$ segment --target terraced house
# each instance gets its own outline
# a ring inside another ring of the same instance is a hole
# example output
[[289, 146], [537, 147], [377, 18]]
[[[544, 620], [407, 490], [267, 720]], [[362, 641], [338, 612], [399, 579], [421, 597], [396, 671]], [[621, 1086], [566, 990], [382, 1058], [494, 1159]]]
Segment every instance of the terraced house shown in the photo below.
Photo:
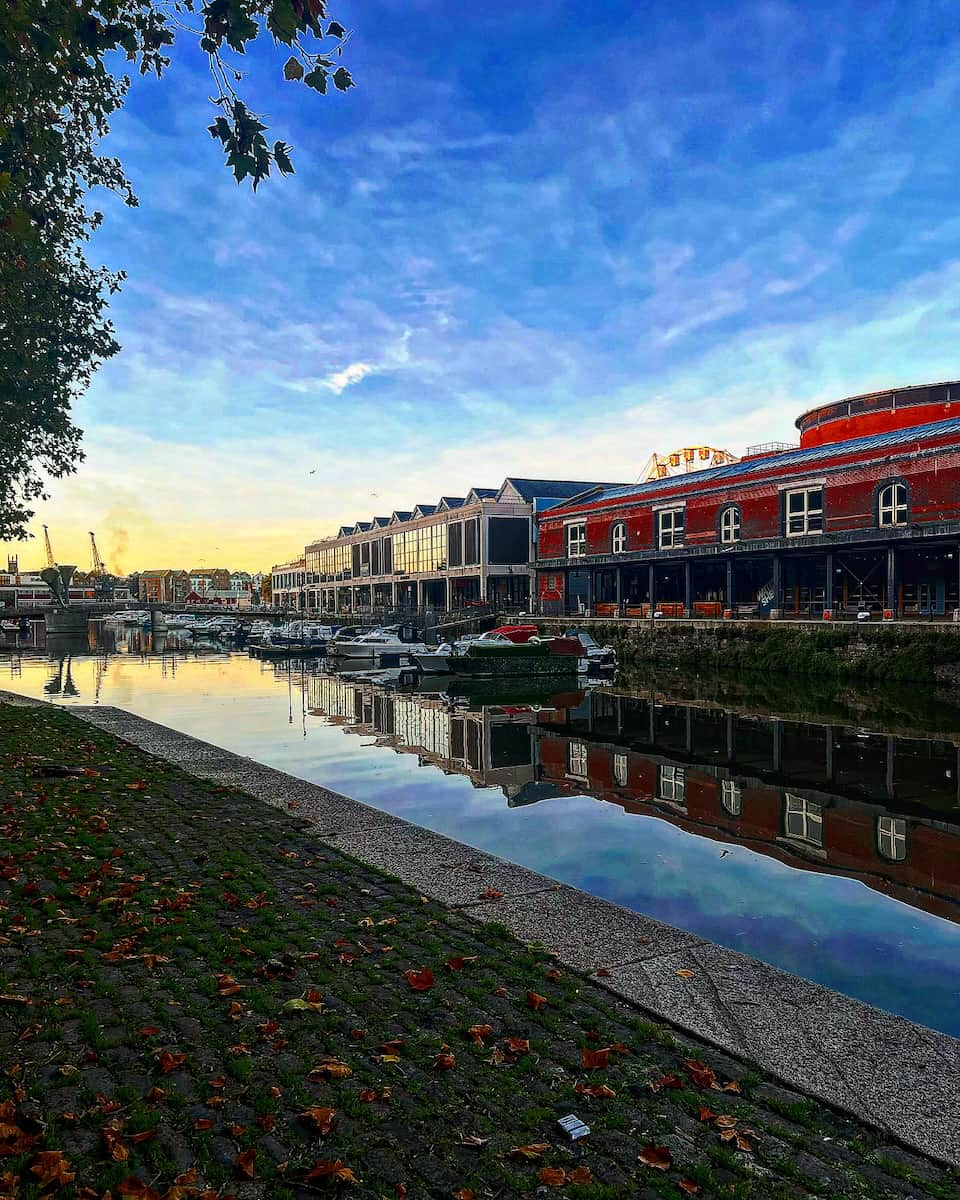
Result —
[[960, 609], [960, 382], [917, 386], [861, 395], [812, 409], [797, 418], [800, 446], [761, 446], [728, 465], [624, 487], [597, 487], [543, 513], [538, 522], [537, 588], [539, 609], [544, 614], [591, 612], [599, 616], [732, 616], [878, 619], [951, 617]]
[[472, 487], [462, 496], [443, 496], [435, 503], [426, 503], [341, 527], [335, 536], [318, 540], [305, 548], [305, 600], [308, 610], [328, 612], [360, 611], [383, 607], [457, 609], [475, 603], [492, 602], [519, 609], [529, 605], [535, 568], [535, 516], [586, 490], [616, 486], [583, 481], [530, 479], [509, 477], [498, 488]]

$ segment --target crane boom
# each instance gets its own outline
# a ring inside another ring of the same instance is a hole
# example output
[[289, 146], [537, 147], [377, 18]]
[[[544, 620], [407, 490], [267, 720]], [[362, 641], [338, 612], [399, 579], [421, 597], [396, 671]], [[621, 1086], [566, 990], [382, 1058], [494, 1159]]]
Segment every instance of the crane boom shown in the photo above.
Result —
[[47, 568], [52, 568], [56, 565], [54, 559], [49, 536], [48, 527], [45, 523], [42, 527], [44, 536], [45, 555]]
[[92, 555], [92, 574], [99, 579], [105, 575], [105, 568], [99, 553], [95, 539], [95, 533], [90, 530], [89, 535], [91, 541]]

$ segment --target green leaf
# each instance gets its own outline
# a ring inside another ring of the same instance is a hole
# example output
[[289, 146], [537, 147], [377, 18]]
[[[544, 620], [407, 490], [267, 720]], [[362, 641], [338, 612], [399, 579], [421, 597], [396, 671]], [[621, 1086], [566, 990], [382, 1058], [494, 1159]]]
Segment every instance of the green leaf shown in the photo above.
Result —
[[305, 77], [303, 81], [305, 85], [322, 94], [326, 94], [328, 77], [326, 71], [319, 67], [310, 71]]
[[275, 0], [267, 17], [267, 28], [276, 40], [289, 45], [295, 36], [300, 24], [298, 17], [291, 0]]
[[291, 56], [285, 63], [283, 69], [283, 75], [286, 80], [302, 80], [304, 76], [304, 69], [302, 64], [295, 56]]
[[274, 146], [273, 151], [273, 156], [278, 168], [283, 175], [293, 174], [295, 173], [293, 165], [289, 155], [290, 148], [282, 141], [277, 141]]
[[331, 21], [327, 28], [327, 36], [334, 37], [341, 39], [346, 35], [346, 30], [338, 21]]
[[345, 67], [338, 68], [333, 77], [334, 84], [338, 90], [345, 92], [350, 88], [355, 86], [354, 82], [350, 73]]

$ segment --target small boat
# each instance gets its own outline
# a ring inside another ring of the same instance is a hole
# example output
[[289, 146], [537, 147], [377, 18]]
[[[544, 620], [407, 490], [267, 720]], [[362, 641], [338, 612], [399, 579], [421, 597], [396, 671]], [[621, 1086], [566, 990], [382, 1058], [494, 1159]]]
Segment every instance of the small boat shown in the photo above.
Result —
[[578, 672], [582, 646], [577, 638], [532, 638], [522, 643], [513, 642], [506, 636], [495, 637], [489, 636], [453, 646], [451, 652], [445, 655], [439, 649], [412, 654], [413, 663], [421, 673], [438, 674], [447, 673], [472, 677], [480, 676], [517, 678], [525, 676], [552, 675], [575, 676]]
[[275, 646], [293, 645], [310, 647], [316, 649], [326, 649], [336, 634], [339, 627], [304, 621], [294, 621], [278, 628], [271, 627], [261, 635], [261, 644]]
[[573, 628], [565, 631], [564, 637], [578, 640], [582, 648], [578, 666], [581, 673], [601, 672], [615, 670], [617, 665], [617, 658], [615, 650], [610, 646], [601, 646], [587, 630]]
[[341, 639], [337, 637], [329, 646], [329, 653], [339, 658], [354, 659], [370, 659], [380, 663], [385, 656], [389, 659], [395, 656], [402, 657], [427, 652], [427, 647], [424, 642], [412, 640], [408, 641], [401, 638], [402, 626], [390, 626], [379, 628], [352, 638]]

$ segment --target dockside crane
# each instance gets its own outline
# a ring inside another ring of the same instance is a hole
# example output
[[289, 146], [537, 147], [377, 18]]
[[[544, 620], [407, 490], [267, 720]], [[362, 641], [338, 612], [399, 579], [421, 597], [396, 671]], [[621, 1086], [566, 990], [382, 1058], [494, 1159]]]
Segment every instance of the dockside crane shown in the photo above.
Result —
[[91, 574], [96, 578], [102, 578], [106, 573], [105, 568], [99, 553], [95, 539], [95, 533], [90, 530], [89, 535], [91, 541], [92, 555], [92, 569]]
[[43, 531], [46, 563], [45, 561], [46, 568], [54, 568], [56, 565], [53, 554], [49, 534], [48, 527], [45, 523], [42, 527]]

